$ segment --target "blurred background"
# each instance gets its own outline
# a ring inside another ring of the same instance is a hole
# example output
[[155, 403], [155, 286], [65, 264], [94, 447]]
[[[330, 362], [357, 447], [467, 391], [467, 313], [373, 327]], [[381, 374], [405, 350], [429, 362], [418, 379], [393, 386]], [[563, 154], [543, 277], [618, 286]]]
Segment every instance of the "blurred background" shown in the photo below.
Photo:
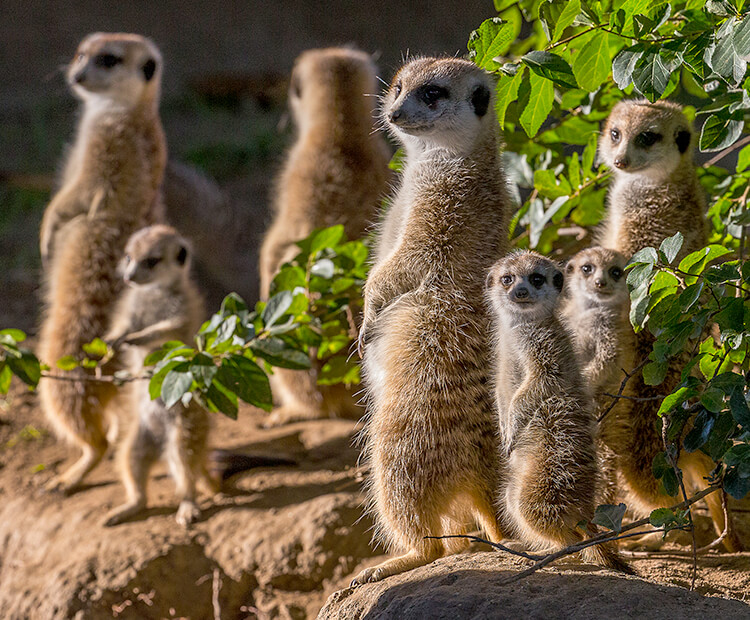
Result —
[[216, 210], [216, 227], [205, 227], [210, 218], [198, 221], [171, 219], [199, 245], [215, 245], [220, 268], [198, 273], [212, 311], [226, 293], [234, 289], [253, 304], [257, 298], [257, 253], [269, 216], [269, 191], [293, 132], [286, 116], [287, 79], [296, 56], [307, 48], [352, 44], [374, 55], [383, 80], [388, 81], [407, 54], [464, 54], [469, 33], [494, 13], [491, 0], [387, 0], [364, 2], [338, 0], [300, 1], [237, 1], [141, 0], [113, 3], [90, 0], [51, 3], [43, 0], [11, 1], [0, 2], [0, 327], [16, 327], [35, 333], [39, 314], [39, 271], [38, 228], [67, 143], [74, 137], [77, 103], [65, 85], [63, 71], [83, 36], [94, 31], [126, 31], [150, 36], [161, 49], [165, 63], [161, 111], [172, 159], [199, 169], [218, 184], [222, 192], [207, 208]]

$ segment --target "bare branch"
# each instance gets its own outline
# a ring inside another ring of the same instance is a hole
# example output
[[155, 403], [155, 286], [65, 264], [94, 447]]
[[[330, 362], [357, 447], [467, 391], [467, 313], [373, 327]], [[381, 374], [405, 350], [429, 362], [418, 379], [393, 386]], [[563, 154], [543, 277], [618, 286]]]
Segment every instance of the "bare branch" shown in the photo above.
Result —
[[598, 418], [597, 422], [600, 424], [615, 406], [622, 395], [627, 383], [630, 379], [632, 377], [644, 367], [648, 361], [648, 358], [645, 358], [629, 373], [623, 369], [625, 376], [620, 385], [617, 395], [612, 396], [613, 399], [611, 404], [607, 408]]

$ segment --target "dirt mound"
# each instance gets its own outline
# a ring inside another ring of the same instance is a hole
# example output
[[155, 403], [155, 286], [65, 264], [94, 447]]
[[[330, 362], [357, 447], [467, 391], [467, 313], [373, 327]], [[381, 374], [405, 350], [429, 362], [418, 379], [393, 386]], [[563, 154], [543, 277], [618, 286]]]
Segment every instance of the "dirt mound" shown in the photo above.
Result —
[[[299, 466], [256, 469], [236, 476], [221, 496], [201, 498], [202, 519], [187, 531], [176, 524], [172, 481], [157, 467], [151, 480], [149, 509], [131, 521], [109, 529], [101, 525], [106, 513], [124, 499], [111, 457], [92, 473], [87, 488], [69, 498], [43, 492], [43, 483], [69, 463], [74, 454], [48, 434], [35, 395], [16, 385], [5, 407], [0, 406], [0, 590], [0, 618], [279, 618], [299, 620], [314, 618], [330, 595], [340, 590], [321, 613], [321, 618], [446, 618], [535, 616], [588, 618], [612, 612], [630, 616], [655, 612], [662, 618], [673, 612], [698, 617], [748, 617], [750, 610], [743, 602], [704, 597], [677, 587], [689, 585], [691, 562], [687, 557], [668, 556], [632, 562], [644, 579], [626, 578], [575, 563], [546, 570], [525, 581], [501, 588], [498, 577], [526, 566], [526, 562], [487, 551], [443, 559], [427, 567], [354, 590], [345, 589], [358, 570], [384, 560], [370, 546], [370, 520], [361, 516], [361, 471], [357, 466], [358, 451], [351, 444], [357, 424], [341, 420], [302, 423], [279, 429], [262, 430], [263, 412], [242, 408], [238, 422], [216, 415], [212, 445], [296, 459]], [[743, 600], [750, 586], [750, 554], [721, 555], [713, 553], [699, 559], [698, 593]], [[737, 512], [742, 538], [750, 541], [748, 512]], [[708, 518], [700, 519], [700, 536], [703, 543], [711, 536]]]

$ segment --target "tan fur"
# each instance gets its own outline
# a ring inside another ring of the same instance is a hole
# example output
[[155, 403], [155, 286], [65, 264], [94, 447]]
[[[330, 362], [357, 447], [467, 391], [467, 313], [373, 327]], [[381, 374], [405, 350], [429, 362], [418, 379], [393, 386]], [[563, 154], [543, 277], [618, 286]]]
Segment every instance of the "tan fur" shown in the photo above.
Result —
[[[490, 318], [481, 293], [485, 271], [507, 249], [507, 226], [510, 204], [499, 156], [500, 145], [491, 94], [494, 88], [491, 78], [472, 63], [457, 59], [421, 58], [406, 64], [396, 75], [385, 97], [384, 114], [392, 132], [408, 149], [400, 187], [383, 226], [394, 234], [381, 234], [374, 264], [366, 283], [364, 322], [360, 334], [368, 403], [365, 453], [371, 468], [369, 483], [371, 507], [376, 519], [376, 539], [403, 554], [358, 574], [353, 584], [378, 580], [417, 567], [463, 546], [424, 537], [464, 533], [476, 522], [494, 542], [503, 537], [494, 501], [501, 470], [496, 444], [497, 424], [488, 382], [490, 345], [487, 323]], [[439, 92], [438, 98], [425, 98], [428, 92]]]
[[[680, 231], [685, 239], [677, 260], [703, 247], [706, 241], [705, 197], [698, 181], [693, 160], [693, 132], [679, 105], [667, 102], [623, 101], [616, 105], [606, 123], [599, 147], [602, 160], [614, 173], [607, 217], [599, 237], [601, 246], [621, 252], [628, 257], [646, 246], [658, 247], [663, 239]], [[642, 402], [625, 401], [617, 405], [618, 432], [610, 434], [609, 446], [618, 456], [621, 485], [626, 493], [629, 507], [639, 516], [646, 516], [652, 509], [673, 505], [678, 498], [665, 496], [652, 472], [653, 457], [663, 450], [663, 441], [655, 426], [659, 399]], [[648, 398], [669, 393], [679, 384], [687, 356], [681, 356], [672, 362], [664, 382], [657, 386], [646, 385], [640, 372], [629, 381], [624, 392], [626, 396]], [[678, 464], [684, 473], [686, 485], [690, 491], [704, 488], [713, 466], [711, 459], [701, 452], [687, 453], [682, 451]], [[650, 354], [655, 338], [645, 329], [636, 338], [632, 357], [634, 366]], [[724, 530], [724, 514], [720, 494], [713, 493], [706, 499], [717, 533]], [[654, 132], [662, 137], [653, 146], [644, 148], [636, 143], [643, 132]], [[738, 540], [730, 535], [723, 542], [730, 552], [741, 548]], [[687, 145], [682, 153], [679, 147], [680, 133]], [[613, 141], [612, 130], [619, 132], [619, 141]]]
[[[56, 361], [66, 355], [79, 355], [82, 345], [102, 335], [108, 323], [113, 303], [122, 287], [115, 269], [129, 234], [154, 217], [160, 203], [158, 191], [166, 159], [165, 141], [157, 110], [162, 57], [151, 41], [137, 35], [97, 33], [84, 38], [67, 73], [71, 88], [85, 102], [76, 140], [66, 164], [62, 185], [45, 212], [41, 233], [41, 250], [46, 269], [45, 315], [40, 333], [39, 358], [54, 369]], [[50, 487], [72, 492], [99, 461], [107, 448], [104, 413], [107, 405], [115, 397], [116, 389], [110, 384], [44, 379], [39, 387], [41, 401], [48, 418], [58, 432], [83, 450], [83, 456], [75, 465], [50, 483]], [[100, 66], [104, 54], [122, 59], [109, 69]], [[155, 69], [150, 80], [145, 79], [144, 67], [152, 62]], [[76, 373], [83, 376], [87, 372], [79, 369]]]
[[[576, 352], [586, 385], [593, 395], [596, 420], [612, 405], [612, 399], [604, 394], [617, 394], [625, 373], [633, 368], [632, 358], [634, 342], [634, 333], [628, 317], [629, 299], [624, 269], [627, 259], [620, 253], [599, 247], [593, 247], [580, 251], [566, 263], [562, 318], [573, 334]], [[616, 456], [609, 447], [606, 439], [597, 443], [603, 486], [599, 503], [615, 504], [618, 500]], [[617, 404], [599, 424], [598, 432], [600, 439], [611, 433], [617, 421]]]
[[[135, 376], [143, 373], [143, 361], [148, 353], [171, 339], [189, 343], [197, 332], [204, 317], [203, 301], [189, 276], [190, 254], [188, 243], [171, 227], [158, 225], [138, 230], [129, 240], [125, 249], [124, 278], [128, 286], [116, 304], [110, 329], [105, 338], [117, 348], [126, 344], [130, 370]], [[106, 518], [106, 525], [115, 525], [142, 510], [147, 504], [146, 488], [150, 466], [161, 456], [165, 457], [176, 484], [180, 503], [177, 513], [177, 522], [184, 526], [198, 518], [200, 511], [195, 501], [197, 480], [202, 478], [217, 489], [217, 484], [208, 476], [206, 447], [209, 427], [207, 412], [192, 400], [186, 405], [178, 403], [167, 409], [161, 398], [151, 400], [147, 382], [138, 382], [133, 390], [128, 431], [119, 456], [119, 470], [128, 495], [125, 504], [113, 510]]]
[[[488, 278], [488, 297], [495, 310], [496, 353], [497, 365], [496, 390], [501, 432], [501, 450], [507, 462], [505, 480], [500, 489], [500, 501], [517, 534], [523, 541], [540, 548], [551, 545], [562, 547], [576, 543], [585, 537], [577, 523], [592, 520], [599, 487], [599, 476], [595, 440], [595, 424], [590, 396], [577, 361], [571, 336], [558, 317], [558, 297], [563, 285], [563, 275], [552, 261], [535, 252], [515, 252], [493, 265]], [[581, 554], [588, 560], [623, 572], [633, 572], [620, 557], [614, 544], [587, 547]], [[588, 526], [585, 533], [596, 534], [596, 526]]]
[[[343, 223], [347, 239], [360, 239], [375, 219], [378, 205], [387, 188], [389, 154], [381, 134], [373, 132], [373, 112], [376, 100], [376, 69], [368, 54], [347, 47], [305, 51], [297, 60], [291, 78], [290, 106], [298, 131], [298, 137], [277, 180], [274, 221], [265, 236], [260, 255], [261, 298], [268, 298], [272, 279], [283, 263], [292, 259], [299, 250], [294, 243], [306, 237], [315, 229]], [[351, 390], [342, 386], [317, 386], [317, 378], [321, 365], [313, 356], [313, 368], [307, 372], [274, 369], [271, 386], [280, 406], [269, 418], [268, 426], [304, 419], [334, 417], [360, 417], [362, 409], [356, 405]]]

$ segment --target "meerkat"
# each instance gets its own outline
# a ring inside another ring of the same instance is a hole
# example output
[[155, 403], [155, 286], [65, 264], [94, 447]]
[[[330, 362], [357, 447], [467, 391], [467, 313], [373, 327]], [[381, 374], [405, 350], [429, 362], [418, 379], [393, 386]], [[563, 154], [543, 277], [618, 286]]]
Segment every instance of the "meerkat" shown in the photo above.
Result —
[[[124, 281], [128, 285], [115, 306], [110, 328], [104, 338], [116, 350], [128, 344], [127, 355], [130, 372], [135, 376], [143, 374], [143, 361], [148, 353], [170, 340], [190, 341], [202, 323], [204, 312], [201, 296], [190, 278], [190, 246], [174, 229], [163, 224], [141, 229], [132, 235], [126, 245], [122, 268]], [[160, 398], [151, 401], [146, 381], [135, 384], [133, 396], [134, 415], [120, 453], [119, 469], [126, 489], [127, 501], [108, 515], [105, 524], [114, 526], [146, 507], [146, 489], [149, 469], [162, 454], [175, 481], [180, 502], [176, 518], [181, 525], [186, 526], [196, 520], [200, 513], [196, 500], [196, 481], [203, 478], [213, 491], [218, 491], [218, 482], [208, 474], [206, 449], [209, 427], [207, 412], [192, 400], [185, 405], [179, 402], [168, 409]]]
[[[79, 355], [82, 345], [104, 333], [121, 284], [116, 268], [128, 236], [155, 216], [160, 203], [159, 190], [166, 159], [166, 146], [158, 111], [162, 63], [159, 51], [151, 41], [138, 35], [95, 33], [84, 38], [66, 74], [71, 88], [84, 104], [77, 137], [66, 163], [62, 185], [45, 211], [41, 231], [41, 250], [45, 268], [45, 309], [38, 350], [40, 359], [54, 368], [57, 360], [67, 355]], [[84, 454], [73, 466], [49, 483], [49, 488], [70, 492], [76, 489], [90, 470], [100, 461], [108, 445], [105, 433], [105, 413], [117, 390], [113, 384], [89, 382], [90, 373], [80, 368], [67, 374], [65, 378], [80, 377], [81, 381], [43, 379], [38, 386], [42, 405], [56, 432], [81, 448]]]
[[403, 554], [361, 572], [351, 584], [371, 582], [418, 567], [465, 547], [464, 543], [425, 537], [465, 533], [472, 524], [479, 525], [493, 542], [502, 539], [501, 517], [494, 503], [502, 467], [497, 449], [497, 421], [489, 381], [490, 341], [485, 327], [490, 317], [482, 295], [483, 273], [506, 251], [510, 201], [500, 160], [500, 144], [492, 97], [494, 86], [491, 76], [468, 61], [454, 58], [421, 58], [406, 63], [395, 75], [384, 98], [383, 117], [393, 135], [406, 147], [406, 161], [399, 188], [386, 215], [373, 266], [364, 289], [364, 316], [360, 337], [368, 409], [363, 437], [365, 458], [369, 464], [370, 509], [376, 519], [375, 538], [391, 550]]
[[[592, 520], [600, 484], [595, 439], [595, 422], [591, 399], [576, 358], [571, 335], [558, 316], [558, 301], [564, 280], [563, 274], [552, 261], [534, 252], [522, 250], [496, 262], [488, 274], [488, 298], [495, 312], [496, 356], [496, 390], [502, 453], [507, 462], [505, 476], [499, 495], [513, 529], [521, 540], [537, 547], [571, 545], [583, 539], [585, 533], [596, 534], [595, 525], [581, 526], [579, 522]], [[632, 573], [612, 543], [585, 548], [581, 554], [587, 560], [615, 570]]]
[[[597, 239], [602, 247], [618, 251], [628, 257], [646, 246], [658, 247], [663, 239], [681, 231], [685, 239], [677, 259], [702, 248], [707, 241], [707, 225], [705, 215], [705, 196], [698, 180], [693, 159], [693, 129], [678, 104], [663, 101], [652, 104], [642, 100], [627, 100], [617, 104], [606, 121], [599, 146], [600, 157], [615, 176], [608, 197], [608, 213]], [[679, 500], [666, 496], [652, 473], [652, 463], [655, 456], [664, 449], [662, 438], [655, 425], [660, 404], [659, 394], [669, 394], [679, 383], [686, 358], [673, 359], [664, 382], [657, 386], [647, 386], [640, 371], [628, 381], [623, 395], [647, 400], [622, 402], [617, 404], [617, 417], [625, 422], [614, 427], [621, 432], [609, 433], [607, 444], [617, 454], [620, 482], [626, 493], [629, 507], [639, 516], [646, 516], [654, 508], [671, 506]], [[710, 458], [699, 451], [688, 453], [682, 450], [678, 463], [683, 472], [686, 486], [691, 489], [704, 489], [714, 465]], [[632, 360], [635, 366], [648, 357], [653, 348], [654, 336], [644, 329], [635, 338]], [[721, 495], [715, 493], [705, 497], [716, 531], [723, 532], [725, 524]], [[738, 551], [742, 546], [736, 536], [730, 534], [722, 541], [728, 551]]]
[[[594, 409], [597, 420], [606, 412], [612, 401], [606, 394], [616, 394], [624, 376], [633, 366], [632, 358], [634, 341], [634, 333], [628, 318], [629, 298], [624, 272], [627, 259], [621, 253], [599, 247], [591, 247], [579, 252], [568, 261], [565, 267], [565, 285], [563, 293], [562, 319], [573, 335], [574, 344], [584, 380], [594, 399]], [[617, 479], [617, 456], [609, 447], [605, 438], [617, 422], [617, 410], [613, 407], [599, 423], [597, 448], [600, 467], [602, 473], [600, 503], [615, 504], [618, 498]]]
[[[379, 200], [387, 192], [389, 152], [382, 135], [373, 130], [376, 86], [376, 68], [368, 54], [348, 47], [307, 50], [297, 59], [292, 74], [289, 95], [290, 109], [299, 133], [276, 183], [274, 220], [265, 236], [260, 254], [261, 299], [268, 299], [272, 279], [282, 264], [292, 259], [300, 251], [295, 242], [308, 236], [315, 229], [343, 224], [347, 239], [360, 239], [375, 220]], [[363, 409], [357, 406], [351, 390], [342, 386], [319, 386], [316, 379], [322, 364], [313, 356], [311, 370], [306, 372], [275, 369], [271, 379], [273, 392], [280, 405], [268, 418], [267, 425], [272, 426], [297, 420], [330, 417], [360, 418]]]

